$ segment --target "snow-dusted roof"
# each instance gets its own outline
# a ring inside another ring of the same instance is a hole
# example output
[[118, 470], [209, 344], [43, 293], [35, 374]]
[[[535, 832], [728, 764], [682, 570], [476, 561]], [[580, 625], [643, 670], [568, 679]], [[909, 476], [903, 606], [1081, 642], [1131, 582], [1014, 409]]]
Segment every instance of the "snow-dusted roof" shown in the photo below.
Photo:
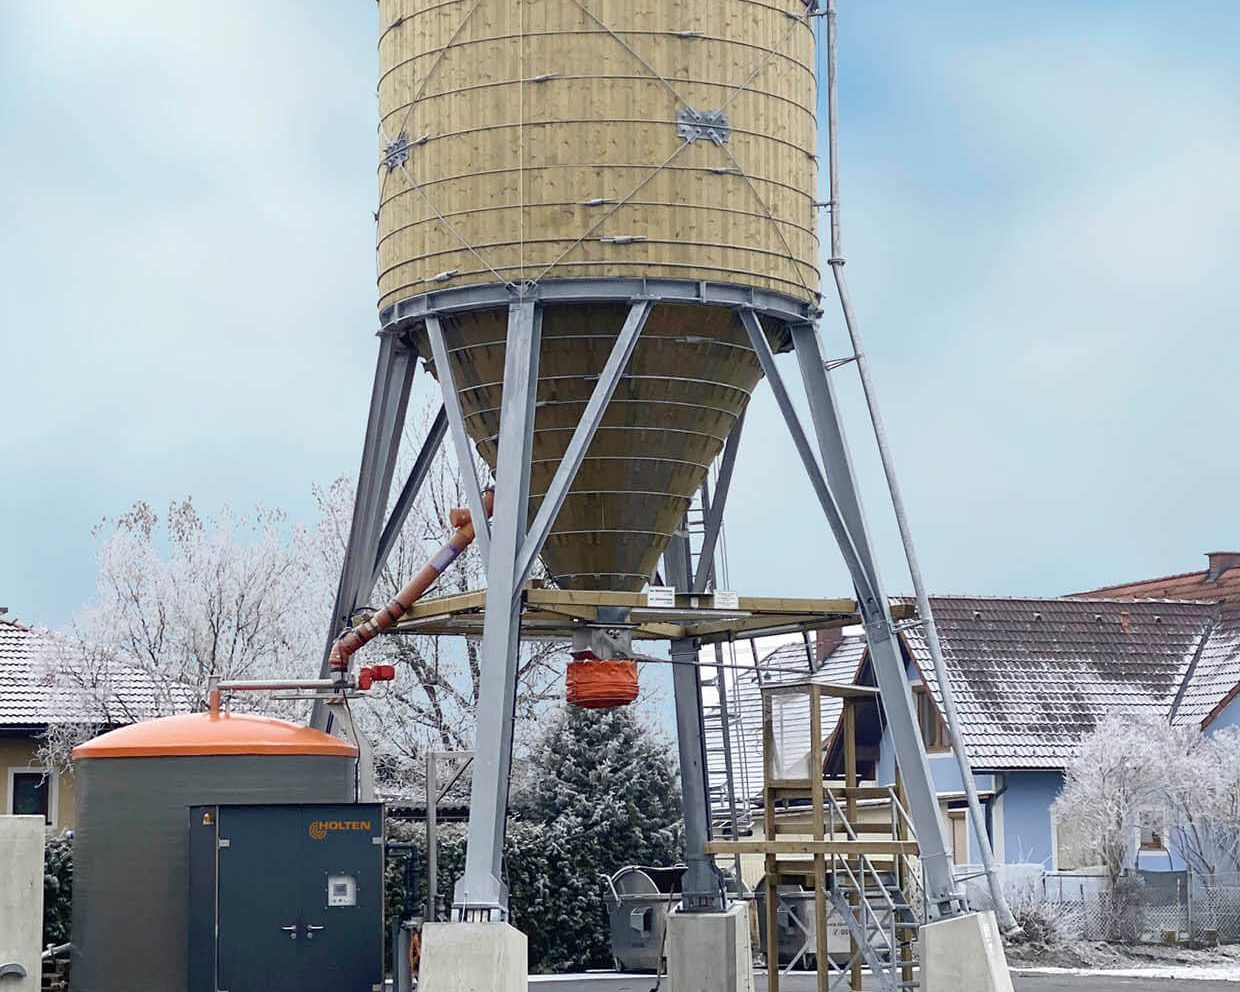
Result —
[[1173, 716], [1173, 722], [1206, 727], [1231, 699], [1240, 693], [1240, 615], [1229, 611], [1223, 613], [1210, 635], [1185, 684], [1181, 700]]
[[[1237, 680], [1236, 634], [1205, 640], [1212, 631], [1218, 608], [1208, 603], [1150, 600], [933, 597], [932, 605], [957, 701], [961, 727], [973, 764], [980, 768], [1063, 768], [1080, 740], [1108, 713], [1131, 712], [1167, 718], [1186, 676], [1193, 675], [1185, 687], [1182, 716], [1216, 704], [1220, 695], [1216, 683], [1220, 671], [1230, 670], [1233, 686]], [[937, 699], [938, 687], [922, 630], [910, 627], [902, 636], [911, 658]]]
[[[1170, 718], [1205, 726], [1228, 700], [1240, 694], [1240, 612], [1220, 614], [1218, 604], [1192, 601], [941, 596], [931, 600], [954, 689], [961, 725], [972, 763], [980, 769], [1063, 769], [1081, 739], [1108, 713], [1127, 712]], [[741, 674], [729, 705], [733, 715], [733, 760], [739, 797], [756, 795], [762, 788], [761, 700], [754, 673]], [[864, 637], [851, 634], [827, 657], [816, 678], [834, 683], [851, 683], [867, 657]], [[761, 663], [769, 681], [802, 677], [808, 666], [804, 646], [794, 643], [769, 654]], [[909, 658], [938, 700], [938, 688], [922, 629], [910, 626], [900, 634]], [[707, 727], [712, 771], [722, 777], [722, 752], [718, 725]], [[838, 720], [841, 703], [829, 698], [823, 700], [823, 737], [828, 739]], [[808, 749], [808, 713], [804, 713], [802, 735]], [[774, 668], [794, 669], [797, 674], [775, 673]]]
[[[68, 680], [54, 671], [48, 671], [38, 661], [40, 642], [50, 634], [0, 617], [0, 727], [42, 727], [51, 722], [94, 723], [98, 720], [86, 713], [81, 696], [68, 688]], [[166, 714], [170, 692], [168, 687], [159, 687], [151, 676], [141, 670], [118, 664], [108, 666], [105, 677], [109, 722], [119, 724]], [[189, 701], [187, 696], [182, 702], [188, 709]]]

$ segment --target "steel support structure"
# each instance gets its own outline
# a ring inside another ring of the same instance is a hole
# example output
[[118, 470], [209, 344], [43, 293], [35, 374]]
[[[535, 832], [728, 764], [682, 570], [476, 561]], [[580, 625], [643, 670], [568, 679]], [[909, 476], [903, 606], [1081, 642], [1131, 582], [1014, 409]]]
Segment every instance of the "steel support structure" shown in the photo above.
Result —
[[[444, 435], [432, 428], [425, 440], [392, 514], [387, 516], [388, 500], [404, 427], [416, 358], [415, 351], [403, 333], [385, 330], [380, 336], [380, 347], [373, 387], [351, 526], [319, 675], [325, 679], [332, 675], [328, 658], [333, 643], [371, 594], [401, 527], [418, 494]], [[324, 699], [314, 703], [310, 725], [325, 731], [332, 727], [332, 710]]]
[[[681, 910], [687, 912], [722, 912], [727, 905], [721, 877], [711, 856], [704, 851], [711, 834], [703, 710], [700, 676], [700, 642], [695, 638], [680, 638], [670, 641], [670, 650], [677, 731], [685, 844], [686, 870], [681, 880], [682, 894]], [[691, 586], [691, 556], [687, 534], [673, 536], [664, 555], [664, 576], [678, 591], [694, 591]]]
[[[521, 590], [564, 501], [651, 311], [652, 300], [634, 300], [616, 341], [533, 523], [528, 526], [529, 485], [540, 352], [542, 306], [533, 300], [520, 300], [510, 303], [496, 473], [496, 489], [487, 562], [487, 594], [480, 663], [481, 677], [476, 722], [479, 732], [476, 739], [465, 869], [454, 894], [453, 916], [458, 919], [504, 921], [507, 917], [507, 893], [502, 870], [503, 844], [507, 812], [519, 646]], [[457, 448], [468, 445], [462, 422], [452, 416], [453, 403], [445, 394], [454, 389], [441, 332], [432, 336], [432, 346], [446, 357], [437, 364]]]
[[882, 704], [906, 791], [909, 810], [920, 846], [927, 901], [938, 915], [953, 915], [961, 908], [934, 787], [895, 626], [879, 574], [832, 387], [821, 351], [816, 324], [793, 324], [791, 332], [817, 444], [810, 443], [777, 366], [758, 313], [746, 309], [740, 315], [850, 573], [864, 624], [871, 663], [877, 678]]
[[1002, 887], [968, 752], [960, 729], [951, 677], [947, 667], [907, 516], [873, 382], [847, 284], [841, 231], [837, 64], [837, 19], [836, 0], [826, 0], [826, 61], [828, 128], [828, 168], [830, 239], [829, 263], [862, 389], [903, 547], [931, 662], [934, 669], [953, 752], [966, 795], [970, 818], [999, 927], [1006, 934], [1019, 933], [1021, 928], [1014, 917]]

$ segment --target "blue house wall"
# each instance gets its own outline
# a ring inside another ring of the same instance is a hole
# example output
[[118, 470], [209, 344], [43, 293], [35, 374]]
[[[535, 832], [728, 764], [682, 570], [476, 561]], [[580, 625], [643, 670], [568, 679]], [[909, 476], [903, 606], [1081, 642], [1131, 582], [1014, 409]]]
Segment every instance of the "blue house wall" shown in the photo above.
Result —
[[1063, 785], [1063, 774], [1055, 769], [1003, 772], [1001, 785], [1007, 785], [998, 803], [1003, 823], [1003, 841], [1002, 860], [1006, 863], [1041, 863], [1047, 871], [1054, 868], [1054, 839], [1050, 810]]
[[1240, 727], [1240, 696], [1236, 696], [1211, 723], [1207, 729], [1207, 734], [1212, 734], [1222, 729], [1230, 727]]

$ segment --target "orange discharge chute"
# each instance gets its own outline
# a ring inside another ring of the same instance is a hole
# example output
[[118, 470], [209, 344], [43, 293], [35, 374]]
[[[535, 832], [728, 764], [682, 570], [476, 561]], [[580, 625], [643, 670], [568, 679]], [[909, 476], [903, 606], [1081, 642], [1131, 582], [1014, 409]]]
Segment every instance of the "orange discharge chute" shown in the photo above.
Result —
[[638, 677], [636, 660], [630, 659], [610, 660], [575, 660], [568, 663], [566, 678], [566, 701], [570, 704], [589, 709], [614, 708], [632, 703], [638, 697]]

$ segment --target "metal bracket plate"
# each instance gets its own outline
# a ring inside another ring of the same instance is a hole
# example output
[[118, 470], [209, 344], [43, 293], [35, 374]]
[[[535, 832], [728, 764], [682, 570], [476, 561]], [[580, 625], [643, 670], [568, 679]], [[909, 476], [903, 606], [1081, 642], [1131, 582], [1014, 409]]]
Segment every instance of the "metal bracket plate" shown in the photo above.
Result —
[[709, 140], [720, 147], [730, 139], [731, 127], [727, 116], [723, 109], [716, 110], [698, 111], [691, 107], [685, 106], [678, 111], [676, 125], [676, 134], [688, 143], [692, 143], [700, 139]]
[[383, 164], [390, 170], [406, 162], [410, 158], [411, 143], [406, 131], [402, 130], [397, 137], [388, 142], [385, 146]]

